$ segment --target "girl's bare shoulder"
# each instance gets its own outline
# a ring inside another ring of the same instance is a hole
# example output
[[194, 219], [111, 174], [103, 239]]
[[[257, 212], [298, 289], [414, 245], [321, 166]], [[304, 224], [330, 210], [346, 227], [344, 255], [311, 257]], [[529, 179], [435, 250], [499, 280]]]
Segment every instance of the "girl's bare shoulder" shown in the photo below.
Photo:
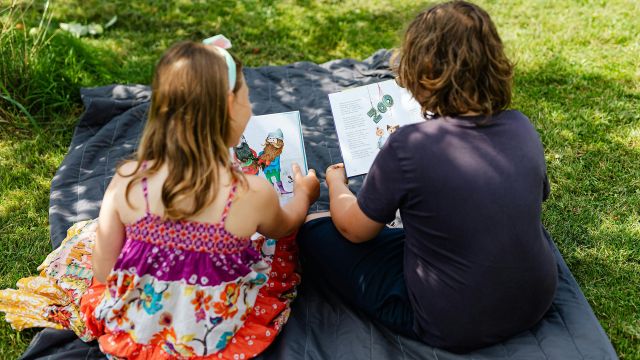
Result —
[[119, 188], [128, 184], [132, 177], [135, 173], [138, 167], [138, 162], [134, 160], [130, 160], [124, 162], [117, 167], [111, 182], [110, 186], [113, 186]]
[[134, 160], [126, 160], [117, 167], [116, 174], [114, 175], [124, 177], [128, 177], [134, 174], [138, 167], [138, 161]]

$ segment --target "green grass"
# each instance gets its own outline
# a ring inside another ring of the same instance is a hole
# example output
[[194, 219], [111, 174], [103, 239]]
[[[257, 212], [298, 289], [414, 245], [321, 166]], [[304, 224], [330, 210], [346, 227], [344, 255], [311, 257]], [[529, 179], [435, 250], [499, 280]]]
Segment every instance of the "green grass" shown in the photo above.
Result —
[[[410, 0], [372, 1], [343, 0], [339, 1], [290, 0], [280, 1], [136, 1], [59, 0], [50, 4], [39, 38], [27, 35], [30, 28], [40, 26], [45, 2], [16, 2], [9, 12], [11, 2], [0, 0], [0, 19], [3, 31], [0, 35], [0, 80], [13, 102], [0, 99], [0, 288], [14, 286], [16, 279], [31, 274], [49, 250], [47, 217], [49, 182], [66, 152], [75, 122], [81, 110], [78, 87], [118, 83], [149, 83], [154, 62], [171, 43], [183, 39], [199, 39], [222, 32], [234, 41], [233, 51], [249, 66], [276, 65], [300, 61], [324, 62], [336, 58], [365, 58], [378, 49], [397, 46], [404, 26], [423, 5]], [[637, 62], [640, 51], [640, 4], [636, 1], [507, 1], [479, 1], [493, 16], [510, 55], [518, 63], [513, 106], [528, 115], [537, 127], [545, 146], [552, 193], [544, 208], [543, 219], [604, 328], [622, 359], [640, 359], [640, 158], [640, 69]], [[106, 23], [115, 14], [120, 20], [101, 37], [77, 39], [55, 30], [59, 22]], [[15, 333], [4, 323], [0, 325], [0, 358], [15, 358], [23, 351], [34, 332]], [[35, 127], [26, 112], [39, 124]]]

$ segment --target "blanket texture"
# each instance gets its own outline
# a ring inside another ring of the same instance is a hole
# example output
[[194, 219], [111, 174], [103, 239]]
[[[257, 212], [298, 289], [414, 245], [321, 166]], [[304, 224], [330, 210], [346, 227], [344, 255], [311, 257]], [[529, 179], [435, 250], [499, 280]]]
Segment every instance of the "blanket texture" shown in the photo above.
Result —
[[[548, 235], [556, 255], [559, 277], [558, 286], [552, 308], [537, 326], [502, 343], [464, 355], [452, 354], [394, 334], [370, 321], [357, 311], [344, 304], [334, 295], [307, 281], [303, 281], [299, 297], [294, 304], [290, 320], [277, 340], [260, 358], [267, 359], [435, 359], [441, 360], [468, 359], [618, 359], [613, 348], [557, 249]], [[50, 204], [51, 243], [56, 248], [63, 239], [67, 228], [75, 222], [96, 217], [104, 191], [113, 175], [116, 165], [135, 150], [143, 127], [150, 97], [149, 87], [140, 85], [114, 85], [91, 89], [83, 89], [81, 93], [86, 110], [78, 123], [67, 155], [52, 181]], [[244, 73], [251, 91], [251, 100], [255, 115], [296, 110], [300, 112], [309, 167], [317, 170], [321, 179], [328, 164], [342, 161], [327, 94], [345, 89], [392, 78], [388, 68], [389, 52], [379, 51], [363, 62], [347, 59], [337, 60], [319, 65], [307, 62], [274, 67], [245, 68]], [[84, 344], [67, 331], [46, 329], [36, 336], [22, 359], [84, 359], [103, 358], [95, 344]], [[323, 183], [320, 200], [313, 206], [312, 212], [328, 210], [328, 191]], [[352, 190], [356, 191], [361, 187], [362, 177], [351, 181]]]

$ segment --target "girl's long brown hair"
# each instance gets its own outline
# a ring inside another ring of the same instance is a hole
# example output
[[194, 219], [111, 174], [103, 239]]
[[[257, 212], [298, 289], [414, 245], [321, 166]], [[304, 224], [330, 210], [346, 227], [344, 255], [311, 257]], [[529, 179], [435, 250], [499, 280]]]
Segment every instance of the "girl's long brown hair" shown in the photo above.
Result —
[[[133, 207], [128, 199], [132, 186], [143, 178], [155, 174], [166, 163], [169, 169], [168, 175], [163, 184], [161, 195], [164, 208], [164, 218], [176, 220], [192, 217], [214, 201], [219, 189], [221, 168], [228, 170], [234, 181], [244, 181], [243, 177], [231, 164], [227, 142], [230, 131], [230, 119], [227, 106], [228, 80], [226, 61], [215, 50], [200, 43], [187, 41], [176, 44], [166, 51], [156, 66], [152, 86], [152, 97], [147, 120], [136, 155], [137, 165], [132, 174], [118, 174], [131, 178], [126, 188], [125, 196], [129, 206]], [[237, 93], [242, 85], [241, 65], [236, 59], [237, 79], [233, 92]], [[189, 210], [180, 205], [185, 200], [194, 202]], [[149, 167], [142, 168], [144, 161], [153, 161]]]
[[423, 112], [432, 112], [442, 116], [463, 114], [469, 112], [475, 112], [488, 115], [507, 108], [511, 101], [513, 65], [505, 55], [502, 42], [494, 24], [488, 14], [478, 6], [464, 1], [454, 1], [435, 5], [419, 14], [406, 30], [402, 46], [394, 61], [398, 84], [408, 89], [421, 105]]

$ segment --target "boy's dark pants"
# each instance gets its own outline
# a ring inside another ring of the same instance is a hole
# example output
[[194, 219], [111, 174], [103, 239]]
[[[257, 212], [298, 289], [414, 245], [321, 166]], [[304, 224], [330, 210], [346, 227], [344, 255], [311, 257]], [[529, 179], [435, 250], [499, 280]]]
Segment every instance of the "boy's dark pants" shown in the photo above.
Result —
[[394, 331], [416, 339], [413, 329], [414, 314], [411, 307], [403, 274], [404, 230], [385, 227], [374, 239], [358, 244], [352, 243], [341, 235], [329, 217], [313, 219], [302, 226], [297, 237], [303, 269], [302, 278], [311, 277], [337, 294], [349, 304]]

